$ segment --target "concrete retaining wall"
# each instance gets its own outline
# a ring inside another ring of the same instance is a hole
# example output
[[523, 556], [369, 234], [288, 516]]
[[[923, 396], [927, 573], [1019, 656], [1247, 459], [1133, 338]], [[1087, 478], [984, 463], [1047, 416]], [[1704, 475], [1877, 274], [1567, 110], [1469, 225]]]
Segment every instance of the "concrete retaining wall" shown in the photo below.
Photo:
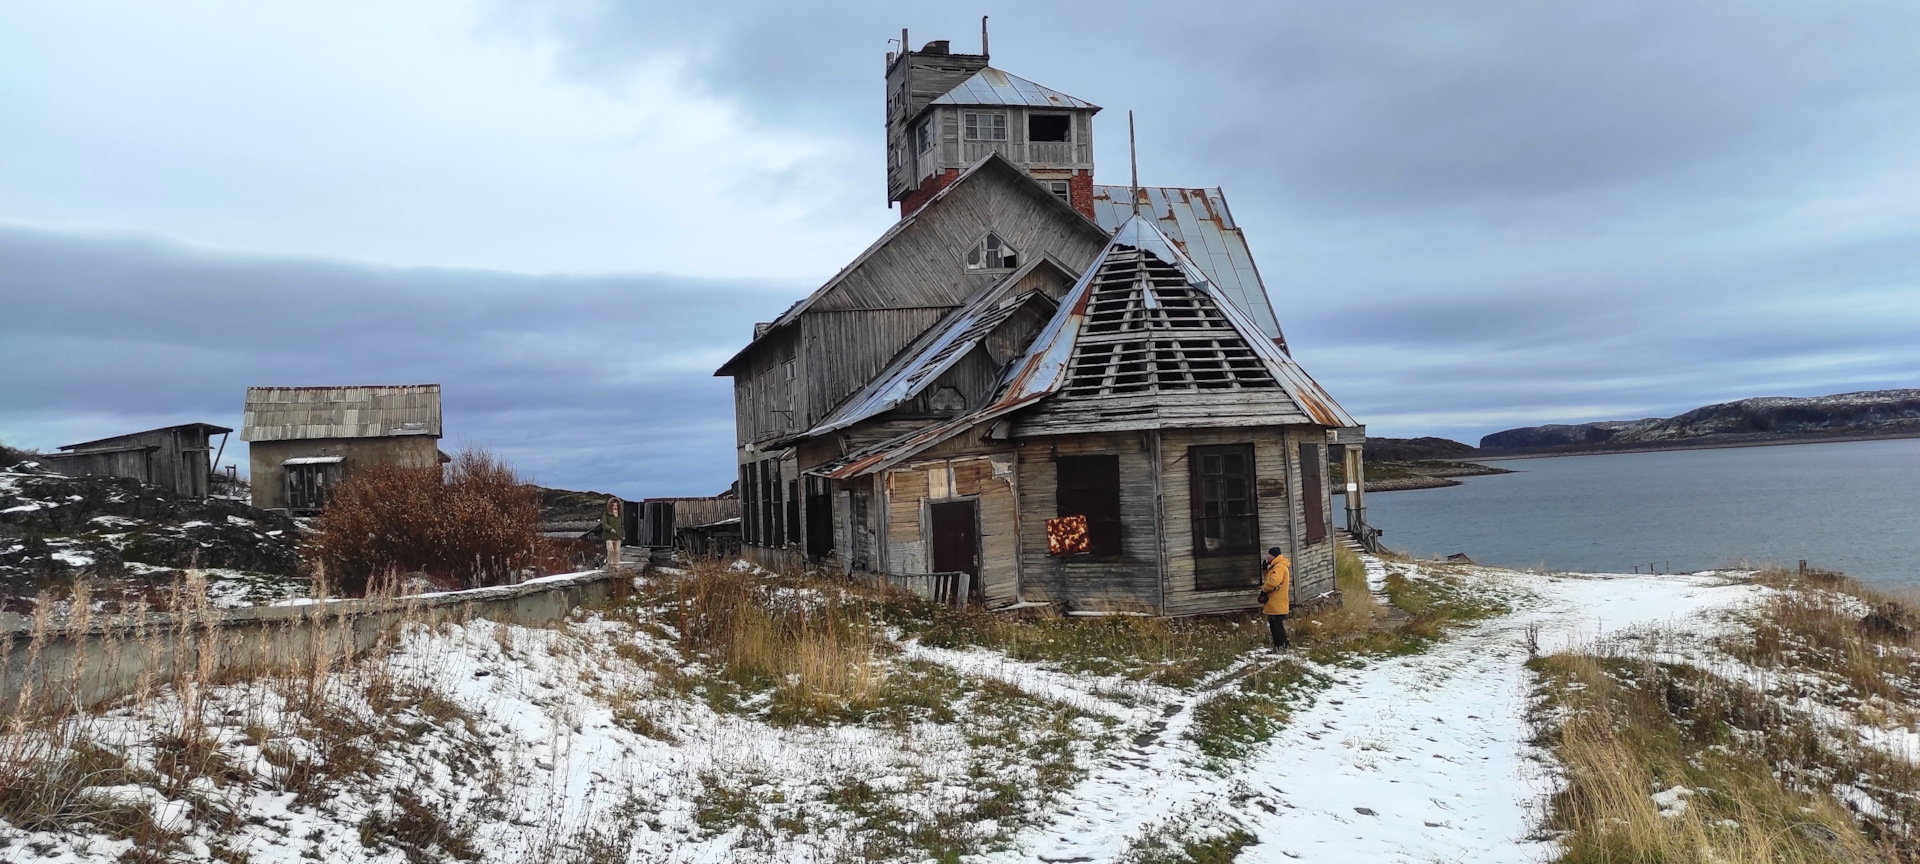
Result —
[[264, 669], [312, 666], [316, 661], [341, 662], [388, 639], [402, 622], [436, 623], [481, 618], [499, 622], [537, 625], [564, 619], [576, 606], [620, 594], [636, 571], [627, 570], [617, 578], [604, 570], [548, 577], [517, 585], [388, 600], [340, 600], [302, 605], [213, 610], [198, 618], [188, 614], [98, 617], [83, 630], [51, 628], [35, 636], [32, 624], [12, 615], [0, 631], [0, 712], [12, 711], [26, 692], [34, 702], [47, 696], [85, 708], [173, 681], [178, 673], [197, 671], [206, 679]]

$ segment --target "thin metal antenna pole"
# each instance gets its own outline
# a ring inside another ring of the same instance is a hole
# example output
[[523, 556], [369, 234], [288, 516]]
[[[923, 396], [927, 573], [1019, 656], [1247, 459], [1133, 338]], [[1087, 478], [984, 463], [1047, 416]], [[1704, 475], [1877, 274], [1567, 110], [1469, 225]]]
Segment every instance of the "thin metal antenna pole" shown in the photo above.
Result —
[[1139, 190], [1137, 160], [1137, 152], [1135, 138], [1133, 113], [1131, 108], [1128, 113], [1129, 123], [1129, 148], [1131, 175], [1131, 188], [1130, 192], [1132, 213], [1137, 216], [1140, 212], [1139, 201]]

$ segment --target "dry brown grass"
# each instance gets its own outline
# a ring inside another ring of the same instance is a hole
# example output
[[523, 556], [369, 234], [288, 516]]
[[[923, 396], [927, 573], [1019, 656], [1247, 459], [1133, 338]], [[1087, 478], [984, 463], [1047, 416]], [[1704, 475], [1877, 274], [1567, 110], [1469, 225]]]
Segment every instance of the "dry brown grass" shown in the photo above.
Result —
[[1721, 647], [1732, 655], [1765, 669], [1801, 670], [1839, 685], [1830, 696], [1840, 699], [1846, 709], [1879, 713], [1891, 725], [1913, 725], [1920, 717], [1920, 608], [1911, 597], [1875, 589], [1841, 575], [1816, 571], [1805, 577], [1793, 571], [1778, 570], [1759, 573], [1757, 581], [1776, 589], [1751, 618], [1752, 638], [1726, 641]]
[[[317, 606], [316, 619], [302, 625], [307, 639], [292, 638], [295, 622], [243, 631], [221, 626], [199, 571], [190, 571], [169, 590], [169, 615], [148, 617], [143, 608], [118, 621], [98, 621], [87, 603], [88, 587], [81, 582], [64, 617], [43, 604], [23, 645], [0, 640], [0, 654], [23, 651], [30, 678], [0, 682], [0, 692], [12, 695], [0, 733], [0, 819], [20, 829], [103, 834], [135, 843], [132, 861], [167, 860], [189, 834], [220, 836], [237, 828], [238, 799], [261, 787], [291, 794], [305, 805], [326, 800], [345, 782], [377, 772], [379, 748], [409, 735], [412, 716], [425, 714], [445, 723], [463, 714], [426, 676], [400, 678], [382, 661], [393, 644], [388, 637], [357, 657], [350, 652], [352, 619], [327, 615]], [[85, 681], [125, 674], [122, 670], [89, 667], [103, 658], [140, 668], [128, 696], [95, 705]], [[126, 786], [144, 787], [186, 805], [184, 827], [156, 824], [147, 802], [111, 791]], [[97, 627], [103, 651], [62, 652], [68, 633]], [[258, 746], [270, 768], [257, 774], [237, 752], [238, 745]], [[426, 623], [417, 605], [396, 624], [399, 629]]]
[[[1844, 807], [1818, 789], [1833, 782], [1815, 730], [1762, 694], [1696, 668], [1598, 656], [1561, 654], [1533, 661], [1557, 718], [1542, 736], [1564, 765], [1567, 787], [1553, 798], [1549, 826], [1562, 832], [1563, 862], [1855, 862], [1897, 860], [1898, 850], [1862, 831]], [[1685, 808], [1663, 807], [1652, 795], [1683, 786]]]
[[[1729, 657], [1725, 670], [1632, 657], [1565, 654], [1535, 660], [1549, 707], [1560, 715], [1543, 736], [1567, 766], [1569, 789], [1554, 800], [1553, 824], [1568, 833], [1566, 861], [1902, 861], [1919, 859], [1920, 766], [1861, 740], [1852, 726], [1911, 729], [1920, 705], [1920, 648], [1910, 600], [1880, 592], [1835, 573], [1773, 571], [1755, 577], [1773, 591], [1741, 619], [1748, 629], [1715, 645]], [[1684, 813], [1663, 815], [1648, 795], [1678, 784], [1697, 790]]]
[[733, 682], [754, 690], [774, 690], [775, 717], [793, 720], [860, 714], [875, 708], [883, 695], [886, 673], [881, 659], [889, 644], [876, 618], [871, 598], [843, 583], [811, 582], [789, 578], [773, 579], [720, 566], [717, 562], [697, 562], [685, 575], [657, 578], [651, 588], [672, 605], [674, 624], [684, 648], [720, 666]]
[[455, 588], [506, 584], [536, 569], [543, 559], [539, 538], [541, 515], [537, 490], [526, 484], [507, 465], [484, 450], [467, 449], [458, 454], [444, 472], [439, 468], [418, 469], [384, 465], [370, 466], [354, 472], [335, 488], [319, 520], [318, 531], [306, 544], [307, 559], [327, 574], [341, 590], [356, 596], [381, 589], [380, 582], [396, 575], [419, 572]]

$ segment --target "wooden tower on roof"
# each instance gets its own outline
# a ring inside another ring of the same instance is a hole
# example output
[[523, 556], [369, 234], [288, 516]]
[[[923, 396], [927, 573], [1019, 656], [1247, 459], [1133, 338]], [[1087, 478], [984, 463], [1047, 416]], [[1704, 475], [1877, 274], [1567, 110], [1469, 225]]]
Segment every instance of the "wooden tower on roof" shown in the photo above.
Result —
[[1094, 218], [1092, 118], [1101, 107], [990, 66], [983, 18], [981, 54], [953, 54], [948, 40], [931, 41], [917, 51], [906, 50], [908, 33], [901, 31], [901, 51], [887, 54], [886, 99], [889, 202], [899, 202], [901, 218], [910, 215], [967, 168], [991, 153], [1004, 157], [1088, 218]]

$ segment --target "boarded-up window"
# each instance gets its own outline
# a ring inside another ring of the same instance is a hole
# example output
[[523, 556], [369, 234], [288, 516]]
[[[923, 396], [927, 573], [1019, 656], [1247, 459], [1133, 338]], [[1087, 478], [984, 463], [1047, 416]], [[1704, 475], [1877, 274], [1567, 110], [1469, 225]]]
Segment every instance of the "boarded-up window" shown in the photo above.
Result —
[[1253, 444], [1189, 447], [1189, 465], [1192, 507], [1194, 555], [1211, 556], [1249, 555], [1258, 552], [1259, 536], [1255, 497], [1255, 480]]
[[1305, 507], [1305, 537], [1309, 544], [1324, 541], [1327, 536], [1326, 512], [1328, 505], [1328, 497], [1324, 482], [1326, 463], [1323, 445], [1315, 443], [1303, 443], [1298, 447], [1302, 477], [1302, 500]]
[[1089, 553], [1097, 557], [1118, 559], [1122, 555], [1121, 535], [1119, 461], [1117, 455], [1093, 455], [1089, 456], [1062, 456], [1056, 460], [1057, 480], [1056, 500], [1058, 516], [1086, 516]]

